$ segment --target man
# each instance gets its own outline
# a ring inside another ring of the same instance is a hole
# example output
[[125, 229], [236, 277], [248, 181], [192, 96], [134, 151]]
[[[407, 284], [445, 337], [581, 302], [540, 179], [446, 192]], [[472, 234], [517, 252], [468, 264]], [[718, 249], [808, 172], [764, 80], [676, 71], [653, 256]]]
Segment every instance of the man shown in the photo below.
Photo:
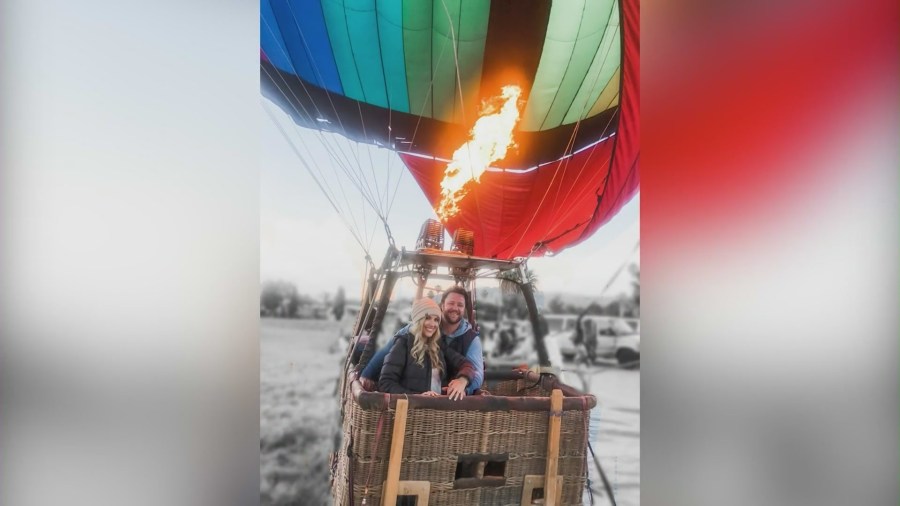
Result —
[[[464, 356], [474, 367], [475, 373], [470, 384], [464, 386], [465, 380], [459, 379], [451, 381], [448, 390], [457, 390], [465, 387], [466, 394], [470, 395], [482, 386], [484, 378], [483, 348], [478, 333], [464, 317], [468, 300], [468, 295], [464, 288], [457, 286], [452, 286], [443, 293], [441, 300], [442, 317], [441, 322], [441, 334], [448, 346]], [[360, 376], [360, 381], [367, 390], [373, 390], [377, 384], [384, 360], [394, 343], [394, 338], [391, 338], [388, 343], [374, 354]], [[408, 325], [398, 331], [394, 337], [407, 333]], [[449, 371], [455, 375], [457, 371]]]

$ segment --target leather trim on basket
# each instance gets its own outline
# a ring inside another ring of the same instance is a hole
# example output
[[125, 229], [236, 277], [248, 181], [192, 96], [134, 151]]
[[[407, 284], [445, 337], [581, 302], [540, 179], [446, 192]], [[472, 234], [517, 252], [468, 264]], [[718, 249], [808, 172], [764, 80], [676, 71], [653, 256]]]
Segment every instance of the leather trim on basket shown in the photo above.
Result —
[[[502, 396], [498, 395], [482, 396], [469, 396], [457, 401], [451, 401], [447, 396], [437, 397], [425, 396], [414, 394], [387, 394], [379, 392], [366, 392], [358, 381], [354, 381], [351, 385], [352, 394], [363, 410], [381, 410], [395, 408], [397, 399], [405, 398], [409, 400], [409, 408], [442, 410], [493, 411], [551, 411], [550, 398], [545, 396]], [[551, 388], [559, 388], [563, 394], [563, 411], [584, 411], [585, 407], [589, 410], [596, 406], [596, 399], [593, 395], [581, 393], [573, 388], [558, 381], [555, 376], [545, 375]], [[534, 382], [542, 380], [537, 374], [530, 372], [526, 374], [517, 371], [509, 375], [509, 379], [523, 379]]]

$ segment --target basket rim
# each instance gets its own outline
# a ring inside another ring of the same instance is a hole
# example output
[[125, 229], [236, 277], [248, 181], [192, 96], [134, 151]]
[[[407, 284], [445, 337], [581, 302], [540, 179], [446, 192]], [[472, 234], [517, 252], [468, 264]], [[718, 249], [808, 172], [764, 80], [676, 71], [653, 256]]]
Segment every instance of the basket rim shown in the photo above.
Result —
[[[446, 396], [436, 397], [413, 394], [391, 394], [380, 392], [369, 392], [364, 390], [357, 378], [353, 376], [351, 386], [352, 396], [361, 409], [368, 410], [378, 410], [395, 409], [398, 399], [407, 399], [410, 408], [429, 409], [448, 411], [550, 411], [550, 396], [521, 396], [477, 395], [469, 396], [457, 401], [452, 401]], [[510, 371], [491, 371], [486, 374], [486, 380], [523, 380], [536, 382], [548, 380], [550, 389], [560, 389], [564, 395], [562, 411], [588, 411], [596, 406], [596, 396], [583, 393], [572, 387], [561, 382], [555, 375], [549, 374], [540, 375], [531, 371], [512, 370]]]

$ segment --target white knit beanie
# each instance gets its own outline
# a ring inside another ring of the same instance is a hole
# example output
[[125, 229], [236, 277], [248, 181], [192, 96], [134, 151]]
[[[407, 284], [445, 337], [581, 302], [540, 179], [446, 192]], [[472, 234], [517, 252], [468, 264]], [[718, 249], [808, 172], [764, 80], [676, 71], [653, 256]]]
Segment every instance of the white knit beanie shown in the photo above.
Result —
[[414, 323], [428, 314], [437, 315], [440, 319], [441, 315], [441, 311], [437, 303], [430, 298], [425, 297], [417, 300], [413, 303], [411, 311], [411, 318], [410, 322]]

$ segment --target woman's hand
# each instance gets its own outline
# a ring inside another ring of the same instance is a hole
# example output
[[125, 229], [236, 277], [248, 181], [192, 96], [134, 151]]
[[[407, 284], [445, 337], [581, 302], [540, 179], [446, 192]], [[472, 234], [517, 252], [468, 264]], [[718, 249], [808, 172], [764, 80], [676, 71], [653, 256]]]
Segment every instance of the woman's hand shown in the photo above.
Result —
[[374, 380], [360, 376], [359, 381], [364, 390], [371, 392], [375, 391], [377, 386]]
[[447, 391], [448, 395], [451, 400], [458, 400], [463, 399], [466, 395], [465, 389], [468, 385], [468, 381], [465, 377], [461, 377], [453, 380], [448, 384]]
[[437, 393], [429, 390], [422, 393], [421, 395], [435, 397], [441, 395]]

